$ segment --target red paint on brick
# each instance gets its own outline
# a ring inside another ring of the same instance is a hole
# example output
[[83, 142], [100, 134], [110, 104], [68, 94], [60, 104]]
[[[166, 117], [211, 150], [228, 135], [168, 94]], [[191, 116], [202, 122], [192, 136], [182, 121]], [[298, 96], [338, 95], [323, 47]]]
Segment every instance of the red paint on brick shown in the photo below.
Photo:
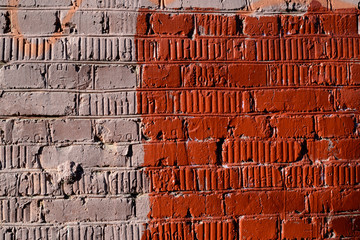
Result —
[[278, 239], [278, 232], [277, 219], [276, 217], [264, 218], [253, 217], [251, 218], [245, 218], [245, 217], [240, 219], [239, 234], [239, 238], [242, 239]]
[[357, 14], [355, 10], [340, 12], [326, 10], [320, 4], [314, 3], [304, 16], [279, 15], [254, 17], [237, 14], [226, 16], [190, 12], [174, 15], [158, 12], [150, 12], [139, 15], [138, 22], [137, 53], [142, 75], [141, 83], [137, 93], [138, 111], [142, 116], [144, 158], [151, 187], [149, 221], [143, 239], [161, 239], [169, 236], [185, 239], [234, 239], [325, 238], [331, 235], [353, 237], [359, 222], [358, 218], [360, 197], [358, 187], [360, 180], [358, 117], [359, 101], [358, 84], [359, 66], [351, 61], [360, 57], [360, 48], [357, 32]]

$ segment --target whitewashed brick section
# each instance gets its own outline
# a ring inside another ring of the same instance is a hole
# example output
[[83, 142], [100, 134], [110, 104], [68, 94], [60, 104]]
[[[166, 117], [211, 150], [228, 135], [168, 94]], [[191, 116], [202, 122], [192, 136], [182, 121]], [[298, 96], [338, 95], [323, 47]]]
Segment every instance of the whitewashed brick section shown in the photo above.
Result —
[[[144, 149], [139, 128], [140, 118], [137, 114], [136, 92], [139, 71], [136, 58], [134, 36], [136, 32], [137, 8], [158, 8], [158, 5], [146, 0], [84, 0], [80, 7], [66, 25], [61, 26], [61, 22], [75, 1], [63, 0], [52, 2], [41, 0], [19, 0], [18, 17], [19, 31], [25, 38], [8, 35], [7, 9], [0, 13], [0, 42], [0, 59], [3, 63], [0, 69], [0, 105], [1, 112], [0, 127], [0, 225], [0, 239], [117, 239], [140, 240], [147, 223], [150, 206], [149, 197], [150, 181], [144, 167]], [[56, 31], [62, 31], [63, 36], [53, 42], [49, 41]], [[0, 6], [7, 6], [7, 1], [0, 0]]]

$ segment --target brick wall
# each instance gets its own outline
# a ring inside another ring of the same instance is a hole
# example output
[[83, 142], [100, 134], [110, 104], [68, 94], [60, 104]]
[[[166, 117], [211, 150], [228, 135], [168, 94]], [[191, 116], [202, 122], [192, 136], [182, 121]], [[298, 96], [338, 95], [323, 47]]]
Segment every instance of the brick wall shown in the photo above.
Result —
[[324, 1], [168, 0], [59, 0], [52, 2], [41, 0], [1, 0], [0, 5], [0, 62], [0, 239], [245, 239], [357, 239], [360, 235], [360, 140], [359, 136], [360, 82], [360, 45], [357, 3], [350, 1]]

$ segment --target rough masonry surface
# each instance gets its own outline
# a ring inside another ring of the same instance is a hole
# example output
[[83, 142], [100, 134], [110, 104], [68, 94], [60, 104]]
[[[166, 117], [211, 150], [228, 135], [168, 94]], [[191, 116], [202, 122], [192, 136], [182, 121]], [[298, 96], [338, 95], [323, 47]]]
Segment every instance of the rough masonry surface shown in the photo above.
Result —
[[360, 85], [360, 47], [358, 2], [350, 0], [296, 0], [290, 1], [270, 0], [62, 0], [0, 0], [0, 239], [117, 239], [126, 240], [175, 239], [214, 240], [253, 239], [360, 239], [360, 139], [359, 135]]

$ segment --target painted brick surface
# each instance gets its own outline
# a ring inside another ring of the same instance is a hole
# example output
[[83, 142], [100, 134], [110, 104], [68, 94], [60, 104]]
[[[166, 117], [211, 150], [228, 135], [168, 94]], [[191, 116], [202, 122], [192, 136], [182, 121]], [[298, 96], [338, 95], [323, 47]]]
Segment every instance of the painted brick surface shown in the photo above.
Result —
[[359, 10], [357, 2], [350, 0], [315, 1], [211, 0], [55, 0], [0, 0], [0, 157], [0, 239], [205, 239], [358, 239], [360, 235], [360, 140], [359, 136], [360, 66]]

